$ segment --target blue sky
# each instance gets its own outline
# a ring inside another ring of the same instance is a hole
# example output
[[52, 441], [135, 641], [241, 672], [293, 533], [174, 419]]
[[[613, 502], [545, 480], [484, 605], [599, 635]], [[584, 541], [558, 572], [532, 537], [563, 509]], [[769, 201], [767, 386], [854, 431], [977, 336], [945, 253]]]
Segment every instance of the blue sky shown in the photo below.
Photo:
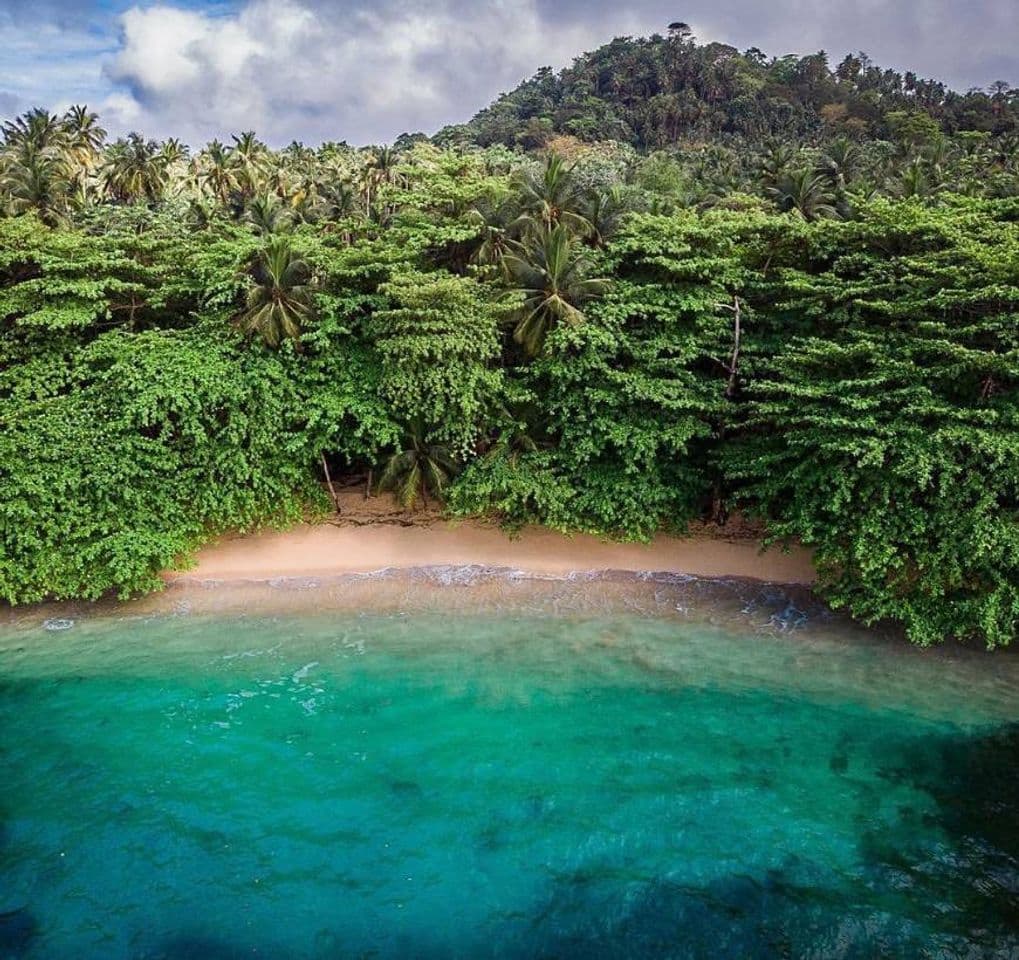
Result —
[[116, 134], [135, 128], [156, 137], [176, 135], [194, 144], [252, 127], [273, 143], [346, 139], [354, 143], [390, 141], [403, 131], [430, 131], [465, 118], [542, 65], [563, 66], [576, 55], [616, 36], [662, 32], [672, 19], [689, 21], [699, 38], [761, 48], [770, 54], [828, 52], [834, 61], [849, 51], [866, 50], [877, 63], [936, 77], [962, 89], [1003, 79], [1019, 85], [1019, 2], [1015, 0], [914, 0], [908, 4], [877, 0], [687, 0], [680, 4], [658, 0], [431, 0], [426, 4], [402, 0], [167, 0], [155, 3], [119, 0], [0, 0], [0, 118], [37, 105], [57, 109], [82, 101], [101, 112], [106, 126]]

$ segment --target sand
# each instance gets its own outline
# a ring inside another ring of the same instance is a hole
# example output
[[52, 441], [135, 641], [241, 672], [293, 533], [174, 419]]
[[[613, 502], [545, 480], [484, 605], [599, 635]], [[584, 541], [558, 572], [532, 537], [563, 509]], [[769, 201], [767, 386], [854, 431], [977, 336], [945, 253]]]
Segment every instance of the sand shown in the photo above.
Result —
[[429, 511], [409, 513], [395, 509], [388, 497], [365, 500], [359, 492], [347, 490], [340, 495], [341, 515], [333, 521], [299, 525], [287, 530], [228, 537], [201, 550], [193, 569], [166, 574], [167, 580], [265, 580], [290, 577], [315, 577], [437, 565], [501, 567], [539, 575], [555, 575], [602, 570], [672, 572], [696, 576], [750, 578], [777, 583], [811, 584], [815, 577], [810, 551], [798, 546], [786, 552], [776, 547], [762, 552], [760, 541], [739, 524], [725, 528], [705, 527], [686, 537], [658, 536], [649, 544], [608, 542], [589, 535], [568, 536], [542, 528], [529, 528], [512, 538], [494, 524], [474, 520], [448, 521]]

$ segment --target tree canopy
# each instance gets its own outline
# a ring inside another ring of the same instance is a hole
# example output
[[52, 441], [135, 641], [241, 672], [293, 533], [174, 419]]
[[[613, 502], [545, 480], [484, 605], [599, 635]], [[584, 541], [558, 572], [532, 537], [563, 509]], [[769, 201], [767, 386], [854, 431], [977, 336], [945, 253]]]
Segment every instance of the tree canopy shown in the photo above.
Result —
[[1019, 626], [1019, 182], [1015, 90], [954, 94], [942, 85], [881, 70], [859, 55], [830, 68], [824, 56], [776, 59], [695, 42], [680, 23], [667, 37], [615, 41], [556, 76], [546, 70], [462, 127], [365, 150], [334, 143], [272, 150], [250, 132], [197, 149], [134, 135], [110, 144], [94, 113], [78, 106], [61, 117], [39, 109], [5, 123], [0, 151], [0, 597], [11, 602], [144, 591], [216, 532], [284, 522], [325, 509], [321, 470], [372, 476], [409, 506], [436, 497], [453, 513], [638, 540], [700, 520], [723, 524], [733, 510], [758, 517], [773, 541], [797, 540], [816, 550], [822, 595], [865, 621], [897, 621], [918, 644], [953, 637], [1004, 646]]

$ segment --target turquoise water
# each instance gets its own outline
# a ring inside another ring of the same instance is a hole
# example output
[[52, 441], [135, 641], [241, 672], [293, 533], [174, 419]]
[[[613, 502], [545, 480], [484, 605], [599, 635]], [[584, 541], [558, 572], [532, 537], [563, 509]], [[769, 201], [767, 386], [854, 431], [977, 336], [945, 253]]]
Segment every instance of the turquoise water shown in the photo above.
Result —
[[526, 958], [1018, 957], [1019, 953], [1019, 679], [1015, 657], [929, 656], [883, 641], [850, 642], [829, 627], [784, 631], [763, 617], [714, 624], [682, 616], [670, 600], [670, 615], [599, 606], [437, 610], [238, 613], [79, 618], [65, 631], [48, 631], [32, 616], [0, 630], [0, 958], [53, 958]]

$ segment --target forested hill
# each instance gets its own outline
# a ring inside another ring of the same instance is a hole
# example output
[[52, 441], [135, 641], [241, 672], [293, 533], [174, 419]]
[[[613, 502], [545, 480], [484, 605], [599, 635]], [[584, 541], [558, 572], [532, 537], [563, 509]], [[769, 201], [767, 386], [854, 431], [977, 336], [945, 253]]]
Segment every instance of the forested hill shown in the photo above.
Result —
[[547, 66], [475, 116], [468, 124], [444, 128], [435, 138], [439, 144], [464, 142], [538, 148], [555, 136], [569, 135], [585, 141], [619, 140], [647, 152], [684, 140], [745, 139], [757, 143], [776, 136], [799, 140], [837, 135], [894, 140], [902, 125], [918, 115], [928, 116], [948, 134], [970, 131], [993, 134], [1014, 133], [1019, 127], [1019, 91], [998, 80], [986, 90], [954, 92], [943, 83], [879, 67], [863, 54], [849, 55], [833, 66], [824, 51], [802, 57], [794, 55], [770, 58], [754, 47], [743, 52], [723, 43], [698, 44], [684, 24], [672, 24], [667, 36], [619, 38], [579, 58], [557, 75]]
[[919, 644], [957, 637], [1000, 647], [1019, 637], [1019, 149], [1015, 126], [1019, 90], [961, 95], [851, 59], [830, 72], [822, 56], [779, 60], [696, 43], [679, 27], [667, 38], [616, 41], [557, 76], [544, 72], [462, 128], [360, 150], [338, 142], [273, 150], [251, 130], [198, 147], [134, 134], [110, 141], [98, 115], [80, 104], [59, 115], [38, 107], [0, 125], [0, 603], [132, 593], [161, 586], [160, 574], [217, 533], [286, 522], [331, 509], [322, 480], [375, 481], [409, 508], [432, 497], [453, 514], [638, 540], [700, 520], [724, 525], [732, 509], [757, 517], [773, 540], [796, 540], [814, 549], [820, 594], [865, 622], [896, 621]]

